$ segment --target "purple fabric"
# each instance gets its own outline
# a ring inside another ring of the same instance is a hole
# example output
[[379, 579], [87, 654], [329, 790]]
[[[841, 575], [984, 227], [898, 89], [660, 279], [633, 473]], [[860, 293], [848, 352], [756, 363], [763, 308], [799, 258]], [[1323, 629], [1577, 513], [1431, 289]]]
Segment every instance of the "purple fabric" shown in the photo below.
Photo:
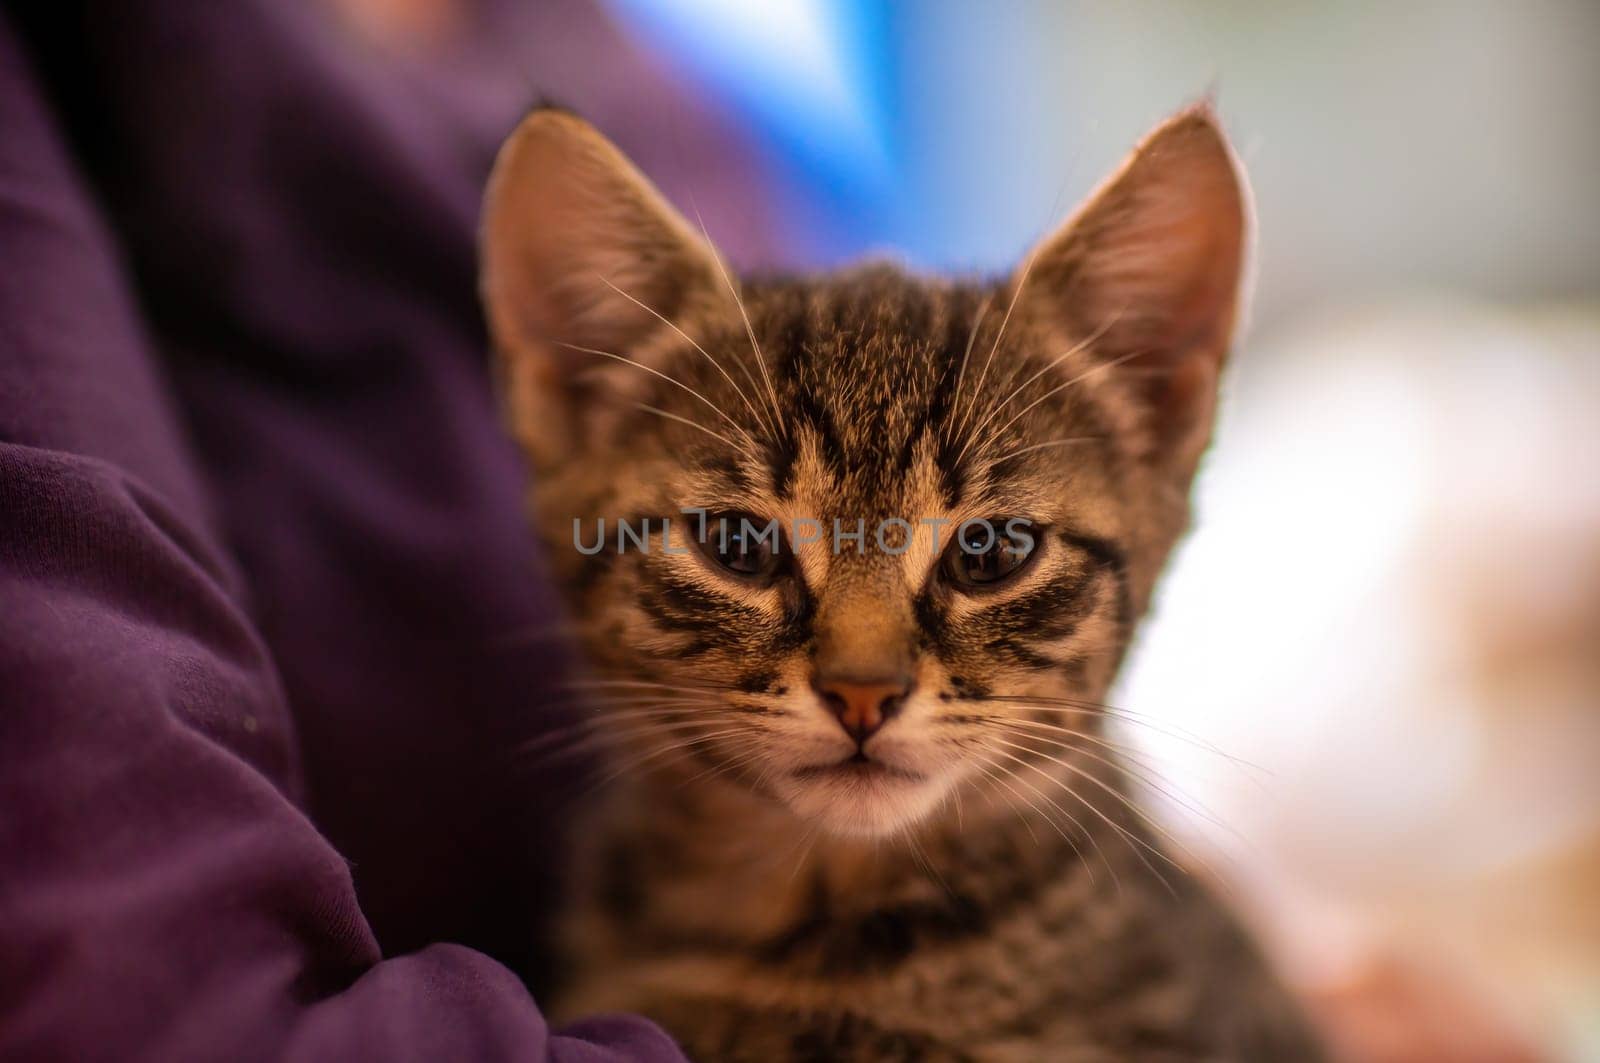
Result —
[[[561, 866], [560, 803], [573, 780], [521, 764], [510, 750], [552, 719], [565, 656], [552, 642], [517, 637], [556, 619], [520, 514], [522, 472], [493, 415], [474, 288], [473, 235], [479, 188], [503, 121], [465, 122], [396, 67], [339, 44], [320, 9], [292, 2], [20, 4], [0, 15], [0, 1059], [663, 1060], [680, 1058], [666, 1036], [635, 1017], [599, 1018], [551, 1036], [518, 971], [538, 981], [540, 928]], [[468, 78], [457, 98], [485, 89]]]

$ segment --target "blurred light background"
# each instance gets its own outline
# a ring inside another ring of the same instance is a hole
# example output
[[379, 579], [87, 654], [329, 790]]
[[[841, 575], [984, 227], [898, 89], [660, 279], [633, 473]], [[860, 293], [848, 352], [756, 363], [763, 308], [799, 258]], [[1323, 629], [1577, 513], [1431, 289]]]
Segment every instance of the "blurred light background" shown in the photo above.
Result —
[[1126, 730], [1162, 783], [1154, 799], [1259, 927], [1351, 1060], [1600, 1060], [1600, 209], [1600, 3], [1569, 2], [1249, 3], [847, 3], [842, 0], [556, 0], [521, 6], [480, 0], [331, 0], [353, 30], [397, 60], [454, 69], [457, 91], [508, 124], [538, 94], [572, 104], [608, 132], [745, 268], [818, 268], [880, 252], [928, 269], [999, 272], [1068, 211], [1150, 126], [1179, 105], [1212, 91], [1252, 177], [1260, 221], [1252, 328], [1236, 352], [1217, 444], [1200, 478], [1198, 527], [1177, 558], [1118, 698], [1149, 721]]

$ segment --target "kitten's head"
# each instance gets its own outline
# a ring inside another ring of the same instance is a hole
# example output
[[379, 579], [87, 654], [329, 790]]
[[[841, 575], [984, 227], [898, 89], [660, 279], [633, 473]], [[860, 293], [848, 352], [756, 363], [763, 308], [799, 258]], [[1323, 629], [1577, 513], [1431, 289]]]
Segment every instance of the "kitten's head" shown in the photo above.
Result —
[[1020, 783], [1071, 757], [1091, 757], [1103, 698], [1166, 555], [1186, 522], [1188, 485], [1210, 432], [1215, 390], [1239, 301], [1249, 211], [1240, 173], [1212, 112], [1204, 105], [1180, 113], [1153, 132], [1084, 206], [997, 284], [946, 283], [876, 264], [818, 278], [733, 278], [706, 240], [594, 129], [571, 114], [545, 109], [528, 116], [502, 151], [486, 197], [483, 286], [512, 424], [535, 469], [534, 501], [543, 535], [600, 678], [592, 701], [639, 771], [688, 772], [745, 787], [839, 833], [884, 834], [930, 815], [961, 786], [1007, 782], [1006, 800], [1038, 802]]

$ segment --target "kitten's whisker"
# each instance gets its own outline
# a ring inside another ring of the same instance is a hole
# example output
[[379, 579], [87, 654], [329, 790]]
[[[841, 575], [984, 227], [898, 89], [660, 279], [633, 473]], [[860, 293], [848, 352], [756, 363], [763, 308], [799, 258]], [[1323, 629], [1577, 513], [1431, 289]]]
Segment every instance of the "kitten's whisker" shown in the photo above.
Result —
[[659, 415], [665, 418], [695, 429], [721, 441], [737, 453], [746, 453], [740, 445], [727, 437], [694, 421], [642, 402], [636, 402], [631, 404], [636, 408]]
[[[992, 785], [1002, 786], [1012, 793], [1018, 801], [1026, 803], [1042, 818], [1054, 824], [1038, 805], [1030, 800], [1018, 790], [1011, 786], [1001, 771], [994, 767], [997, 761], [984, 758], [975, 758], [975, 765]], [[1016, 813], [1037, 848], [1042, 844], [1029, 819], [1017, 808]]]
[[986, 428], [1001, 411], [1013, 401], [1038, 379], [1054, 369], [1067, 359], [1087, 349], [1104, 336], [1126, 309], [1126, 306], [1091, 335], [1071, 347], [1041, 368], [1015, 388], [1002, 400], [992, 405], [984, 419], [971, 429], [968, 443]]
[[720, 702], [722, 695], [721, 691], [703, 691], [694, 689], [665, 686], [646, 686], [632, 687], [610, 686], [570, 687], [567, 692], [573, 698], [603, 699], [613, 701], [620, 699], [645, 699], [655, 697], [680, 698], [686, 700], [702, 700], [715, 705]]
[[[581, 745], [592, 740], [596, 746], [654, 734], [668, 734], [693, 727], [704, 727], [708, 721], [699, 718], [689, 719], [666, 718], [623, 720], [602, 725], [599, 721], [585, 721], [578, 727], [565, 729], [555, 734], [542, 736], [524, 744], [517, 752], [522, 755], [539, 752], [538, 746], [559, 745], [561, 740], [572, 739], [576, 744]], [[574, 729], [581, 732], [573, 736]]]
[[[990, 433], [989, 439], [999, 439], [1015, 424], [1043, 402], [1057, 394], [1080, 383], [1096, 374], [1105, 372], [1149, 352], [1142, 349], [1096, 365], [1047, 390], [1026, 406], [998, 429]], [[956, 460], [959, 460], [970, 448], [976, 437], [971, 437]]]
[[603, 695], [597, 700], [590, 698], [586, 703], [599, 710], [597, 715], [604, 715], [608, 712], [624, 710], [632, 707], [671, 706], [683, 709], [702, 711], [702, 715], [719, 713], [726, 714], [731, 711], [731, 707], [707, 702], [698, 698], [679, 695], [661, 695], [653, 697], [641, 697], [629, 694]]
[[[993, 760], [988, 761], [1003, 772], [1004, 777], [1025, 787], [1065, 817], [1079, 833], [1085, 839], [1098, 848], [1092, 833], [1085, 828], [1084, 824], [1071, 813], [1056, 802], [1048, 795], [1023, 778], [1016, 774], [1015, 770], [1006, 768]], [[1022, 759], [996, 748], [986, 740], [982, 747], [1008, 759], [1023, 763]], [[1045, 816], [1074, 849], [1081, 851], [1081, 845], [1065, 834], [1054, 820]], [[1029, 805], [1039, 811], [1038, 806], [1029, 801]]]
[[710, 706], [696, 699], [661, 696], [654, 697], [630, 693], [611, 695], [586, 695], [554, 701], [541, 702], [539, 708], [548, 712], [574, 713], [590, 718], [597, 718], [615, 710], [632, 707], [680, 706], [684, 709], [703, 709], [707, 712], [716, 712], [723, 707], [714, 705]]
[[697, 693], [724, 693], [731, 692], [736, 688], [724, 686], [668, 684], [655, 681], [615, 678], [583, 678], [569, 681], [568, 686], [587, 689], [597, 687], [641, 687], [655, 689]]
[[692, 782], [718, 770], [728, 773], [753, 761], [767, 752], [764, 735], [757, 731], [747, 729], [730, 740], [730, 744], [738, 745], [741, 751], [731, 760], [715, 764], [707, 771], [695, 776], [688, 781]]
[[[975, 340], [988, 311], [993, 303], [994, 292], [984, 297], [977, 311], [964, 349], [951, 399], [950, 408], [954, 409], [959, 401], [967, 367]], [[942, 433], [947, 443], [952, 440], [953, 421], [947, 420]]]
[[[1113, 820], [1101, 809], [1065, 782], [1031, 761], [1017, 755], [999, 751], [1004, 756], [1040, 775], [1076, 800], [1124, 839], [1133, 853], [1163, 884], [1176, 897], [1176, 892], [1164, 875], [1149, 862], [1139, 847], [1149, 850], [1181, 870], [1179, 866], [1157, 848]], [[999, 739], [995, 740], [1001, 743], [1034, 755], [1041, 755], [1037, 751]], [[1111, 866], [1109, 860], [1101, 849], [1102, 858]]]
[[698, 390], [669, 375], [636, 360], [611, 352], [561, 341], [552, 341], [557, 345], [573, 350], [611, 359], [639, 369], [689, 394], [721, 417], [746, 440], [751, 452], [760, 448], [757, 442], [738, 421]]
[[[1045, 759], [1090, 782], [1117, 800], [1147, 826], [1152, 828], [1183, 854], [1206, 871], [1212, 879], [1223, 881], [1209, 862], [1195, 854], [1184, 842], [1130, 798], [1094, 774], [1077, 765], [1032, 747], [1009, 742], [1004, 739], [995, 739], [1001, 743]], [[1175, 868], [1186, 870], [1169, 856], [1147, 842], [1139, 839], [1143, 845]]]
[[[1065, 735], [1069, 738], [1088, 742], [1103, 749], [1116, 758], [1119, 765], [1130, 765], [1160, 775], [1162, 771], [1159, 765], [1153, 762], [1153, 756], [1136, 747], [1110, 741], [1098, 735], [1047, 722], [1028, 719], [1016, 719], [1000, 718], [999, 722], [1023, 727], [1033, 730]], [[1052, 739], [1063, 745], [1076, 747], [1074, 743], [1066, 739]]]
[[[611, 282], [608, 278], [601, 276], [600, 280], [619, 294], [655, 317], [692, 346], [718, 371], [739, 396], [754, 419], [760, 422], [761, 418], [747, 394], [738, 385], [720, 362], [707, 352], [704, 347], [675, 323], [651, 307]], [[753, 388], [756, 384], [746, 368], [745, 375]]]
[[1269, 770], [1233, 754], [1212, 743], [1203, 736], [1138, 711], [1084, 698], [1063, 698], [1059, 696], [1033, 695], [985, 695], [980, 698], [962, 698], [963, 701], [1000, 701], [1007, 704], [1017, 704], [1039, 712], [1082, 712], [1088, 716], [1103, 716], [1148, 728], [1156, 733], [1187, 742], [1196, 748], [1216, 755], [1237, 765], [1270, 776]]
[[606, 785], [627, 774], [634, 772], [656, 758], [680, 751], [689, 750], [701, 743], [736, 734], [746, 733], [746, 728], [736, 727], [697, 735], [685, 740], [649, 751], [642, 756], [631, 760], [603, 779], [600, 785]]
[[740, 769], [764, 756], [767, 751], [756, 736], [746, 735], [745, 748], [751, 751], [738, 756], [734, 760], [722, 763], [715, 763], [703, 771], [678, 783], [680, 789], [712, 776], [722, 776], [735, 777]]
[[[559, 727], [547, 729], [514, 745], [511, 751], [514, 755], [525, 755], [536, 751], [541, 747], [558, 742], [575, 733], [586, 735], [596, 733], [603, 723], [597, 716], [586, 714]], [[647, 711], [657, 711], [653, 706]], [[684, 711], [664, 709], [660, 711]]]
[[[623, 680], [610, 681], [579, 681], [581, 685], [573, 686], [574, 691], [585, 694], [607, 695], [615, 697], [657, 695], [681, 695], [690, 700], [697, 699], [709, 707], [742, 709], [746, 707], [730, 695], [742, 695], [742, 692], [730, 687], [699, 687], [654, 683], [639, 683]], [[750, 697], [746, 695], [744, 700], [749, 701]]]
[[[679, 704], [701, 706], [708, 712], [748, 714], [787, 715], [787, 710], [737, 690], [708, 688], [704, 691], [686, 687], [658, 686], [636, 690], [596, 688], [593, 692], [583, 692], [573, 704], [584, 705], [583, 697], [590, 699], [591, 704], [613, 704], [620, 700], [650, 696], [674, 700]], [[606, 698], [606, 702], [597, 702], [595, 698]]]
[[955, 894], [948, 882], [929, 858], [926, 851], [915, 837], [915, 827], [906, 827], [900, 832], [914, 858], [926, 874], [930, 876], [948, 896], [954, 898]]
[[989, 701], [1023, 705], [1033, 710], [1098, 715], [1137, 724], [1157, 733], [1183, 741], [1231, 762], [1238, 766], [1266, 775], [1272, 774], [1265, 768], [1221, 749], [1203, 737], [1140, 712], [1084, 699], [1054, 696], [1014, 695], [985, 695], [959, 699], [963, 701], [978, 702]]
[[[978, 718], [980, 722], [1003, 726], [1016, 726], [1045, 731], [1092, 743], [1121, 759], [1114, 767], [1126, 762], [1159, 773], [1159, 768], [1144, 761], [1148, 754], [1138, 748], [1110, 741], [1098, 735], [1052, 723], [1023, 718], [985, 716]], [[1063, 745], [1074, 744], [1064, 739], [1051, 739]]]
[[[1134, 755], [1087, 734], [1033, 721], [1017, 720], [996, 724], [999, 728], [1017, 737], [1047, 742], [1064, 750], [1071, 750], [1116, 771], [1130, 775], [1134, 780], [1194, 815], [1221, 829], [1240, 837], [1211, 812], [1180, 791], [1175, 795], [1168, 787], [1174, 785], [1157, 769], [1145, 763]], [[1080, 739], [1103, 745], [1117, 754], [1117, 760], [1101, 755], [1074, 742], [1042, 736], [1035, 732], [1035, 728], [1063, 731]]]
[[561, 702], [547, 703], [545, 707], [566, 710], [574, 710], [570, 726], [590, 724], [600, 726], [608, 719], [646, 713], [664, 713], [693, 714], [698, 719], [715, 718], [735, 719], [741, 714], [737, 707], [718, 705], [709, 706], [697, 699], [674, 696], [644, 696], [628, 694], [609, 696], [601, 695], [599, 700], [592, 696]]
[[666, 692], [656, 693], [641, 691], [619, 691], [615, 692], [595, 691], [582, 694], [573, 700], [571, 704], [589, 706], [599, 709], [651, 704], [671, 704], [687, 706], [699, 706], [708, 704], [704, 700], [693, 696], [672, 694]]
[[709, 698], [714, 701], [721, 695], [694, 690], [647, 686], [635, 687], [592, 686], [575, 687], [569, 685], [562, 691], [573, 703], [582, 703], [586, 699], [593, 704], [601, 700], [612, 701], [623, 699], [645, 699], [656, 697]]
[[[1093, 847], [1112, 876], [1117, 889], [1121, 892], [1121, 885], [1114, 868], [1092, 832], [1086, 829], [1083, 823], [1048, 795], [1012, 770], [1006, 770], [1007, 777], [1030, 790], [1068, 820], [1078, 832]], [[1080, 856], [1091, 885], [1095, 882], [1092, 868], [1080, 843], [1070, 838], [1055, 820], [1045, 814], [1029, 801], [1029, 804], [1045, 818]], [[1030, 766], [1021, 758], [997, 749], [987, 746], [990, 750], [1019, 764]], [[1087, 806], [1079, 796], [1066, 787], [1068, 793]]]
[[[1035, 720], [986, 715], [972, 718], [967, 721], [976, 724], [984, 724], [1020, 726], [1039, 729], [1068, 736], [1090, 742], [1130, 762], [1147, 770], [1159, 773], [1159, 768], [1143, 762], [1142, 758], [1148, 756], [1145, 752], [1134, 747], [1112, 742], [1091, 733], [1064, 727], [1060, 725]], [[1060, 744], [1068, 746], [1072, 743], [1057, 739]]]
[[[775, 436], [787, 435], [779, 400], [741, 295], [719, 255], [713, 250], [711, 256], [738, 308], [758, 366], [768, 391], [777, 428]], [[711, 242], [702, 217], [696, 206], [695, 213], [708, 248]]]
[[519, 758], [543, 766], [548, 766], [565, 758], [581, 754], [596, 752], [607, 748], [618, 739], [614, 734], [587, 728], [578, 733], [559, 736], [561, 740], [557, 742], [543, 742], [529, 743], [527, 748], [519, 751]]
[[[1007, 746], [1042, 758], [1063, 768], [1088, 781], [1120, 802], [1148, 825], [1160, 832], [1174, 845], [1183, 850], [1183, 843], [1150, 816], [1126, 795], [1088, 770], [1036, 747], [1014, 743], [997, 737], [995, 741]], [[1100, 757], [1102, 763], [1120, 772], [1124, 769], [1120, 766]], [[1036, 742], [1043, 740], [1035, 736], [1017, 736], [1027, 737]], [[1074, 751], [1088, 755], [1088, 751], [1080, 749]]]
[[[584, 789], [578, 799], [580, 803], [603, 789], [617, 780], [642, 761], [650, 758], [639, 758], [616, 773], [599, 779]], [[688, 759], [694, 757], [694, 750], [690, 748], [665, 751], [672, 753], [671, 759], [665, 762], [662, 767], [669, 767]]]
[[815, 821], [810, 824], [790, 852], [798, 856], [788, 881], [791, 885], [799, 874], [815, 847], [816, 843], [820, 837], [822, 828], [820, 821]]
[[1015, 449], [1004, 453], [990, 460], [991, 465], [998, 465], [1006, 461], [1040, 450], [1063, 446], [1102, 441], [1103, 437], [1089, 436], [1079, 436], [1053, 440]]
[[596, 728], [603, 731], [615, 731], [626, 733], [623, 728], [660, 724], [675, 727], [683, 723], [700, 726], [749, 726], [732, 713], [706, 714], [691, 706], [668, 706], [659, 708], [624, 709], [595, 720]]
[[731, 713], [706, 713], [696, 705], [684, 703], [664, 703], [652, 706], [620, 706], [597, 713], [592, 720], [597, 728], [609, 727], [621, 722], [632, 722], [658, 718], [672, 721], [683, 720], [701, 723], [715, 722], [731, 724], [737, 717]]
[[1030, 251], [999, 327], [973, 391], [972, 397], [964, 410], [959, 435], [965, 435], [980, 396], [989, 370], [1013, 312], [1025, 287], [1043, 245], [1041, 244]]

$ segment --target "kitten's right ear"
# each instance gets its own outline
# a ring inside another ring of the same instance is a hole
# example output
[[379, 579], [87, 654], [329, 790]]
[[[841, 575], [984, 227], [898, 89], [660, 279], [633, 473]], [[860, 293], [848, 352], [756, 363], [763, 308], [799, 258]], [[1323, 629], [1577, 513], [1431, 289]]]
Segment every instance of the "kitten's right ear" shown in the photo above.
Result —
[[1209, 436], [1218, 377], [1231, 342], [1246, 279], [1245, 263], [1250, 240], [1249, 197], [1244, 175], [1210, 103], [1202, 103], [1175, 114], [1149, 134], [1091, 199], [1029, 256], [1029, 263], [1011, 283], [1020, 295], [1018, 310], [1061, 325], [1131, 385], [1147, 429], [1147, 456], [1191, 473]]
[[670, 322], [730, 298], [716, 254], [616, 147], [585, 121], [565, 111], [545, 107], [527, 116], [500, 150], [486, 190], [481, 233], [481, 287], [513, 429], [537, 466], [558, 461], [583, 442], [588, 408], [607, 388], [641, 371], [592, 352], [601, 351], [648, 364], [651, 345]]

